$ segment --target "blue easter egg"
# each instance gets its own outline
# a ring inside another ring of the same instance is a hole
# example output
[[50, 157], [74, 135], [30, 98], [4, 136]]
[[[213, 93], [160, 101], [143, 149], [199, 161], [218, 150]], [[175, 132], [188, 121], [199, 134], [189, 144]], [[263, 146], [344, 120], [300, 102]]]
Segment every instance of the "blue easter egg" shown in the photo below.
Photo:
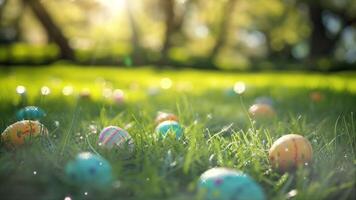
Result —
[[266, 104], [273, 107], [274, 105], [275, 104], [273, 99], [269, 97], [265, 96], [261, 96], [261, 97], [256, 98], [254, 102], [254, 104]]
[[39, 120], [46, 116], [45, 112], [40, 108], [35, 106], [27, 106], [27, 107], [20, 109], [16, 114], [17, 119], [20, 120]]
[[112, 170], [111, 166], [108, 161], [101, 157], [93, 154], [89, 152], [84, 152], [77, 155], [77, 156], [74, 160], [69, 162], [66, 166], [66, 173], [68, 177], [73, 183], [81, 186], [85, 186], [99, 188], [109, 186], [112, 181]]
[[159, 137], [165, 137], [169, 134], [175, 134], [176, 138], [179, 139], [183, 134], [183, 129], [178, 122], [168, 120], [170, 121], [164, 121], [159, 124], [156, 128], [156, 131], [159, 135]]
[[222, 168], [214, 168], [208, 170], [201, 175], [198, 186], [199, 194], [206, 200], [266, 200], [265, 195], [261, 187], [251, 178], [247, 175], [241, 172], [232, 169]]

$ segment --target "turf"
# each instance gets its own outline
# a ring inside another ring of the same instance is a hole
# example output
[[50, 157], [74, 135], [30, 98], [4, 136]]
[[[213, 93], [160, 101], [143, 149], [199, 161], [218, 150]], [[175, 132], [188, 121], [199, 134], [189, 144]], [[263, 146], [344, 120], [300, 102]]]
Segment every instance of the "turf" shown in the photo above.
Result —
[[[262, 186], [269, 199], [286, 199], [289, 195], [296, 199], [355, 199], [356, 134], [355, 130], [356, 92], [356, 73], [320, 74], [309, 74], [298, 72], [279, 73], [275, 72], [234, 74], [236, 73], [184, 70], [158, 70], [149, 66], [136, 69], [69, 66], [62, 64], [47, 67], [0, 69], [0, 131], [16, 121], [15, 114], [17, 110], [25, 105], [35, 105], [44, 109], [48, 114], [42, 121], [50, 131], [49, 138], [36, 140], [29, 144], [15, 150], [9, 150], [2, 143], [0, 149], [0, 199], [63, 199], [68, 196], [74, 199], [196, 199], [196, 186], [200, 174], [209, 168], [220, 166], [238, 169], [250, 175]], [[115, 180], [113, 186], [103, 191], [85, 189], [71, 185], [64, 173], [65, 164], [78, 153], [88, 151], [100, 154], [110, 162], [114, 170]], [[314, 158], [311, 164], [292, 173], [279, 174], [268, 163], [268, 149], [277, 138], [287, 133], [297, 133], [303, 135], [311, 141], [314, 151]], [[135, 151], [129, 158], [126, 152], [109, 151], [101, 148], [97, 143], [98, 133], [107, 125], [116, 125], [127, 129], [135, 141]], [[154, 133], [155, 126], [154, 119], [159, 110], [167, 110], [177, 114], [185, 132], [182, 141], [171, 138], [164, 140], [157, 140]], [[278, 118], [265, 122], [255, 121], [249, 118], [246, 110], [258, 96], [271, 96], [274, 100]], [[119, 104], [102, 96], [109, 89], [122, 89], [125, 93], [125, 102]], [[245, 91], [241, 96], [230, 91], [236, 81], [244, 81], [247, 86]], [[309, 96], [311, 91], [321, 91], [325, 98], [319, 102], [312, 102]], [[26, 97], [16, 94], [17, 85], [23, 85], [27, 88]], [[91, 98], [79, 98], [78, 95], [83, 89], [90, 90]], [[71, 85], [74, 93], [67, 96], [62, 94], [63, 87]], [[50, 87], [50, 94], [42, 95], [39, 90], [44, 86]]]

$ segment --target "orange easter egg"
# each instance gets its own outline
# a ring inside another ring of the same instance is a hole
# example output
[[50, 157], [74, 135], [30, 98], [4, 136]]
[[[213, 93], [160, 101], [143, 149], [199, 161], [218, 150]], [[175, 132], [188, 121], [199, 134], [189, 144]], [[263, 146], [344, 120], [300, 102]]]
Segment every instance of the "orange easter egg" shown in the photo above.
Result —
[[312, 147], [310, 143], [307, 139], [300, 135], [294, 134], [289, 134], [281, 137], [275, 141], [269, 151], [269, 159], [272, 166], [282, 172], [289, 171], [295, 169], [299, 166], [305, 165], [309, 165], [312, 160], [313, 152]]
[[272, 106], [271, 106], [267, 104], [253, 104], [249, 109], [249, 113], [252, 118], [259, 119], [264, 119], [271, 118], [276, 116], [276, 114]]
[[178, 122], [179, 121], [177, 116], [171, 113], [160, 112], [159, 111], [155, 120], [156, 124], [158, 124], [165, 121], [174, 121]]
[[8, 145], [13, 146], [19, 146], [23, 144], [28, 140], [32, 138], [37, 137], [41, 135], [47, 135], [48, 131], [44, 125], [37, 121], [25, 120], [21, 121], [19, 121], [7, 127], [1, 135], [2, 140]]
[[310, 94], [310, 99], [314, 102], [319, 102], [323, 100], [324, 98], [324, 96], [321, 92], [315, 91], [311, 93]]

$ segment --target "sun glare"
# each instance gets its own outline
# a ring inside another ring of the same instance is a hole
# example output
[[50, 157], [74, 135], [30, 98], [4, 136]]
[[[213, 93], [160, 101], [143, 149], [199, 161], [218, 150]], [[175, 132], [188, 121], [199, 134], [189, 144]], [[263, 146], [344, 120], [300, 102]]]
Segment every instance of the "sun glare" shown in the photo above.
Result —
[[126, 7], [126, 0], [98, 0], [98, 2], [99, 2], [108, 10], [113, 14], [115, 14], [119, 11], [123, 11]]

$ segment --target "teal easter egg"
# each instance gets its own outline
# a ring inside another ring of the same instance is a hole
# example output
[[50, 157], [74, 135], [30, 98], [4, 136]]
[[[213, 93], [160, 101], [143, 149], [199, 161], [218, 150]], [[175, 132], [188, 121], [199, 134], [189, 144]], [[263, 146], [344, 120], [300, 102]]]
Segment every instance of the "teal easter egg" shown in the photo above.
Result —
[[27, 106], [27, 107], [20, 109], [16, 114], [16, 118], [19, 120], [39, 120], [46, 116], [46, 114], [41, 108], [34, 106]]
[[164, 121], [159, 124], [156, 128], [156, 132], [159, 136], [164, 138], [165, 137], [169, 134], [173, 134], [175, 135], [177, 139], [181, 138], [183, 134], [183, 129], [179, 123], [178, 122], [169, 120], [170, 121]]
[[116, 126], [109, 126], [105, 128], [104, 128], [99, 135], [99, 144], [105, 147], [110, 149], [114, 147], [119, 148], [128, 149], [129, 151], [133, 151], [134, 147], [134, 143], [132, 138], [131, 137], [128, 132], [121, 128]]
[[79, 154], [78, 154], [76, 158], [68, 163], [65, 170], [67, 175], [71, 182], [77, 185], [87, 187], [101, 188], [106, 187], [110, 185], [112, 181], [112, 170], [111, 166], [108, 161], [101, 157], [93, 154], [89, 152], [84, 152]]
[[247, 175], [241, 172], [232, 169], [222, 168], [212, 168], [203, 173], [200, 178], [198, 186], [199, 192], [202, 196], [204, 200], [266, 200], [265, 195], [261, 187], [251, 178]]

